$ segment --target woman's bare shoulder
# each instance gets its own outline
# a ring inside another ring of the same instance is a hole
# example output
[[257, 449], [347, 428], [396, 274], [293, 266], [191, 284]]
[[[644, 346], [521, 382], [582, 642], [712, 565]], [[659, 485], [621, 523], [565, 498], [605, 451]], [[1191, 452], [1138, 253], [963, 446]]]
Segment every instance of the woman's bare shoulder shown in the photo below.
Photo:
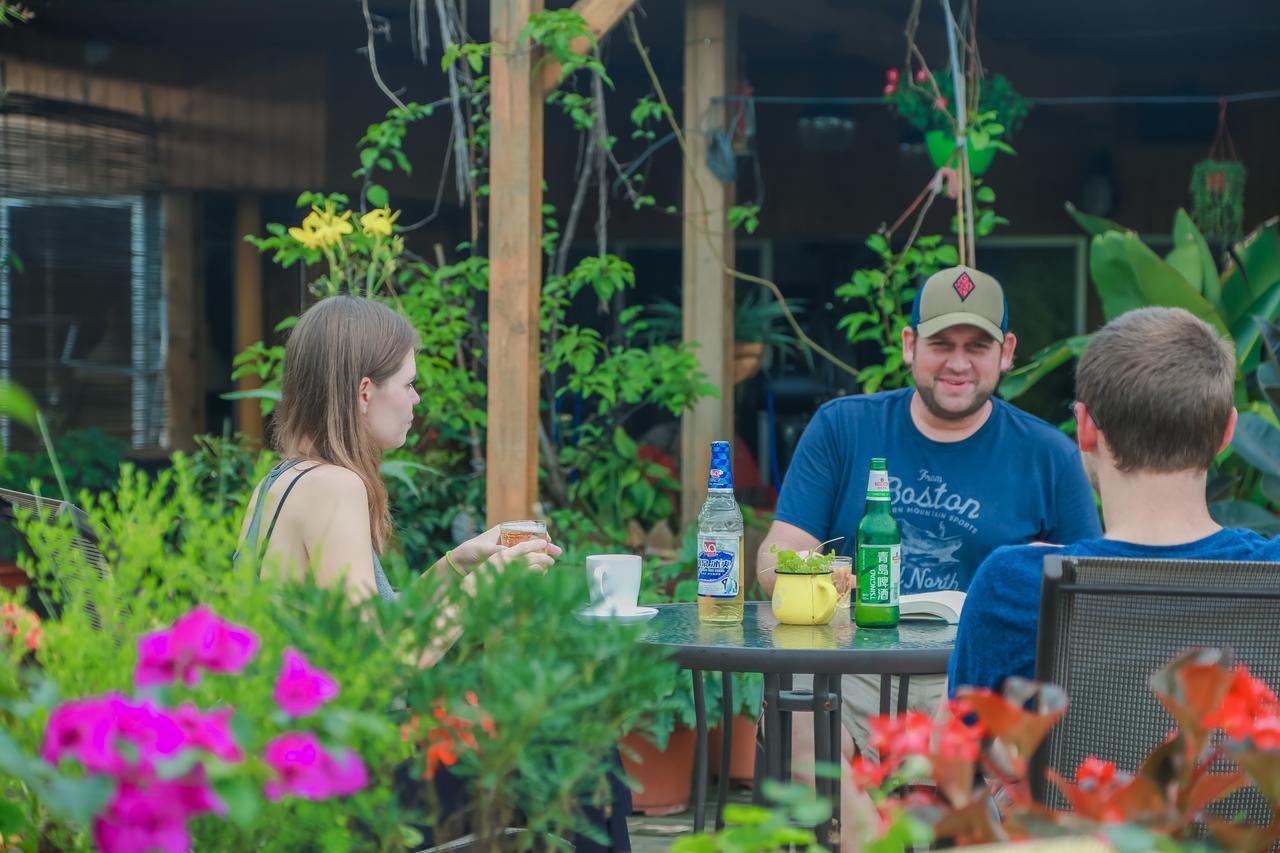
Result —
[[302, 503], [310, 505], [331, 504], [347, 505], [352, 504], [367, 505], [368, 497], [364, 482], [356, 472], [342, 466], [330, 464], [319, 464], [307, 470], [295, 488], [295, 493]]

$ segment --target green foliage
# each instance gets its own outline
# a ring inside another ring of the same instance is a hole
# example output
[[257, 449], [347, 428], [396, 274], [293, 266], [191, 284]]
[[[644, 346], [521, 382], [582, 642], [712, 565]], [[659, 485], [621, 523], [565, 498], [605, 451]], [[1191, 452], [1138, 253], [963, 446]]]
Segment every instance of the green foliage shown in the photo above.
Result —
[[771, 547], [770, 552], [776, 556], [776, 574], [826, 574], [832, 571], [831, 564], [836, 556], [835, 552], [823, 553], [823, 548], [833, 540], [819, 544], [816, 548], [808, 551], [802, 556], [794, 550], [786, 549], [778, 549], [776, 545]]
[[[1150, 305], [1184, 308], [1214, 327], [1235, 349], [1237, 366], [1236, 406], [1241, 410], [1240, 425], [1230, 448], [1220, 455], [1210, 478], [1211, 511], [1219, 523], [1251, 527], [1265, 533], [1280, 532], [1275, 515], [1263, 508], [1280, 506], [1280, 488], [1271, 471], [1270, 455], [1280, 451], [1277, 386], [1280, 382], [1280, 364], [1275, 360], [1280, 339], [1274, 324], [1280, 317], [1280, 221], [1272, 219], [1235, 246], [1233, 259], [1220, 273], [1204, 238], [1186, 211], [1176, 212], [1172, 250], [1161, 259], [1135, 233], [1109, 221], [1084, 215], [1067, 205], [1068, 213], [1091, 235], [1090, 264], [1092, 280], [1108, 321], [1130, 310]], [[1031, 361], [1008, 374], [1001, 382], [1000, 394], [1009, 399], [1016, 398], [1045, 376], [1079, 356], [1092, 338], [1086, 334], [1055, 343], [1035, 354]]]
[[759, 214], [761, 209], [759, 205], [734, 205], [729, 208], [727, 218], [731, 231], [737, 231], [739, 227], [743, 227], [749, 235], [754, 234], [759, 226]]
[[[519, 36], [519, 42], [527, 38], [545, 49], [544, 62], [553, 58], [561, 66], [558, 80], [563, 81], [581, 69], [599, 76], [604, 84], [612, 88], [612, 84], [598, 55], [597, 41], [583, 17], [572, 9], [543, 10], [532, 14]], [[584, 39], [588, 46], [587, 52], [579, 52], [573, 49], [573, 42]]]
[[857, 270], [849, 281], [837, 286], [835, 294], [856, 309], [838, 320], [837, 329], [844, 329], [850, 343], [874, 345], [878, 350], [882, 360], [865, 363], [856, 376], [866, 394], [880, 390], [904, 387], [910, 382], [910, 370], [902, 357], [902, 331], [910, 325], [911, 307], [918, 284], [938, 270], [958, 263], [958, 254], [955, 246], [943, 243], [941, 236], [931, 235], [917, 238], [913, 244], [895, 252], [883, 235], [878, 233], [870, 236], [864, 244], [881, 259], [880, 267]]
[[770, 807], [727, 804], [724, 814], [725, 828], [715, 833], [699, 833], [682, 836], [672, 844], [672, 853], [763, 853], [767, 851], [803, 850], [812, 853], [826, 849], [818, 844], [816, 834], [806, 827], [818, 825], [830, 818], [830, 805], [827, 800], [817, 797], [811, 787], [793, 783], [780, 783], [774, 780], [764, 780], [764, 795]]
[[[94, 492], [112, 489], [118, 479], [120, 465], [126, 449], [124, 442], [95, 428], [69, 431], [60, 436], [57, 442], [58, 456], [62, 467], [67, 473], [67, 487], [76, 494], [83, 490]], [[0, 487], [29, 492], [33, 481], [52, 487], [57, 483], [50, 458], [47, 453], [40, 451], [29, 453], [14, 451], [0, 456]]]
[[[192, 824], [196, 849], [309, 850], [326, 839], [344, 849], [397, 850], [406, 824], [440, 826], [423, 782], [421, 799], [403, 803], [392, 789], [395, 767], [408, 759], [411, 779], [423, 769], [423, 756], [399, 732], [415, 715], [430, 722], [435, 706], [460, 716], [473, 710], [463, 697], [472, 690], [495, 731], [473, 751], [458, 750], [456, 772], [474, 786], [481, 831], [506, 825], [517, 805], [530, 817], [531, 843], [580, 829], [572, 803], [604, 794], [607, 750], [616, 737], [654, 709], [653, 684], [674, 677], [674, 666], [636, 641], [640, 628], [582, 623], [572, 615], [586, 597], [578, 572], [540, 573], [515, 565], [502, 572], [482, 571], [460, 584], [451, 575], [414, 584], [407, 574], [396, 578], [403, 591], [400, 602], [351, 604], [342, 591], [320, 589], [310, 582], [259, 580], [252, 560], [231, 561], [250, 488], [230, 488], [234, 512], [205, 501], [207, 464], [177, 455], [171, 468], [151, 479], [126, 465], [116, 490], [87, 500], [88, 524], [100, 538], [111, 569], [100, 575], [68, 546], [74, 531], [30, 517], [23, 521], [34, 550], [26, 565], [58, 619], [46, 621], [37, 670], [17, 670], [13, 659], [0, 660], [0, 786], [18, 812], [0, 818], [19, 822], [23, 836], [44, 839], [62, 849], [89, 849], [84, 823], [102, 794], [29, 758], [39, 750], [47, 714], [57, 701], [131, 688], [137, 637], [169, 623], [197, 602], [256, 632], [263, 642], [258, 661], [239, 677], [209, 677], [193, 688], [163, 688], [172, 700], [190, 698], [202, 707], [228, 705], [238, 709], [236, 730], [256, 785], [246, 788], [228, 777], [214, 782], [233, 808], [230, 822], [208, 817]], [[369, 767], [370, 787], [355, 797], [331, 802], [265, 801], [255, 791], [268, 771], [256, 756], [279, 719], [271, 695], [282, 649], [292, 645], [338, 680], [342, 692], [311, 722], [330, 738], [352, 744]], [[427, 669], [417, 665], [424, 645], [443, 634], [458, 636], [445, 656]], [[253, 482], [271, 461], [262, 459]]]

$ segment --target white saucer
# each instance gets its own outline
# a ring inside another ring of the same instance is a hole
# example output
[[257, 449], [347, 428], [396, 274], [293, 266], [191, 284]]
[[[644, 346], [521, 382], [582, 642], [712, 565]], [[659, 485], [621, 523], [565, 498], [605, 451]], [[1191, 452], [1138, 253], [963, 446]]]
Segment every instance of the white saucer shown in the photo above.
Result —
[[611, 609], [604, 610], [588, 607], [578, 611], [576, 615], [580, 618], [591, 621], [607, 621], [625, 624], [634, 624], [647, 621], [657, 615], [657, 608], [640, 606], [634, 609], [621, 611]]

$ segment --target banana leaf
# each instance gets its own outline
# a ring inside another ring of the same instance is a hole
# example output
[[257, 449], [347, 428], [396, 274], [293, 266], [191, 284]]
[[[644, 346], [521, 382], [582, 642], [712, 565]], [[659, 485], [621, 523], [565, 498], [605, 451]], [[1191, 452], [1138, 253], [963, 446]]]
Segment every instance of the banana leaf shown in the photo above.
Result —
[[1247, 412], [1239, 415], [1235, 433], [1231, 443], [1231, 448], [1246, 461], [1265, 476], [1280, 477], [1280, 430], [1261, 416]]
[[1094, 236], [1111, 231], [1123, 232], [1127, 230], [1122, 226], [1110, 220], [1081, 212], [1070, 202], [1065, 202], [1066, 211], [1087, 234]]
[[1255, 317], [1269, 323], [1280, 317], [1280, 277], [1267, 287], [1261, 296], [1251, 304], [1233, 326], [1238, 361], [1244, 374], [1252, 372], [1259, 365], [1261, 352], [1261, 329]]
[[[1224, 320], [1202, 295], [1196, 291], [1177, 271], [1158, 256], [1135, 235], [1129, 234], [1123, 238], [1125, 251], [1136, 279], [1138, 289], [1149, 305], [1184, 308], [1216, 329], [1225, 337], [1235, 339]], [[1105, 235], [1094, 240], [1103, 240], [1115, 235]]]
[[1222, 300], [1224, 317], [1233, 325], [1243, 316], [1247, 315], [1249, 307], [1266, 293], [1274, 282], [1280, 280], [1280, 218], [1273, 218], [1234, 246], [1234, 254], [1222, 276]]
[[1221, 314], [1221, 287], [1218, 270], [1213, 255], [1200, 231], [1184, 209], [1179, 208], [1176, 214], [1173, 233], [1174, 248], [1166, 259], [1192, 286], [1196, 288], [1217, 311]]
[[1210, 514], [1215, 521], [1225, 527], [1238, 528], [1242, 527], [1252, 529], [1264, 536], [1270, 537], [1280, 534], [1280, 517], [1251, 502], [1239, 500], [1231, 500], [1217, 502], [1209, 505]]
[[1000, 395], [1006, 399], [1013, 399], [1021, 395], [1043, 378], [1068, 361], [1079, 356], [1084, 350], [1091, 339], [1091, 334], [1072, 337], [1052, 344], [1033, 355], [1030, 362], [1012, 371], [1002, 379], [999, 388]]

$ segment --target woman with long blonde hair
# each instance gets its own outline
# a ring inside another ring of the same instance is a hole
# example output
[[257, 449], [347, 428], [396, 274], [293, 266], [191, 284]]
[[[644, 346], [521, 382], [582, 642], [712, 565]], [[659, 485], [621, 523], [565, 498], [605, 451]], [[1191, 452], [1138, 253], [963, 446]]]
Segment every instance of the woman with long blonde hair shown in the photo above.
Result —
[[[421, 399], [414, 387], [418, 335], [404, 318], [380, 302], [348, 295], [326, 297], [303, 313], [287, 339], [280, 404], [277, 409], [276, 444], [283, 459], [258, 486], [242, 527], [240, 551], [253, 550], [267, 569], [293, 577], [312, 570], [321, 585], [343, 585], [355, 601], [376, 595], [388, 600], [396, 597], [380, 562], [392, 532], [386, 487], [379, 472], [383, 452], [403, 445], [413, 421], [413, 408]], [[534, 567], [547, 567], [561, 551], [555, 544], [536, 538], [504, 550], [499, 547], [496, 527], [447, 551], [429, 571], [466, 574], [485, 562], [501, 564], [520, 556]]]

